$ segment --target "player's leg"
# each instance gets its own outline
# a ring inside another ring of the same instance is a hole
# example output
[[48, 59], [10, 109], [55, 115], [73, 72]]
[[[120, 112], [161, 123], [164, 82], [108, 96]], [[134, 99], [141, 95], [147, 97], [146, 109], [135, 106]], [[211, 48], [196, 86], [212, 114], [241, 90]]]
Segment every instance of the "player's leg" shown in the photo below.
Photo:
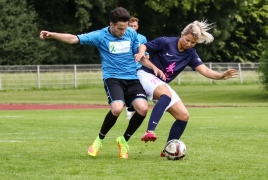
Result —
[[158, 124], [164, 113], [166, 108], [169, 104], [171, 100], [171, 94], [169, 90], [166, 85], [167, 84], [162, 84], [158, 86], [157, 87], [154, 92], [154, 99], [156, 99], [158, 100], [154, 107], [153, 106], [152, 112], [150, 116], [147, 128], [147, 130], [143, 136], [142, 136], [141, 140], [146, 142], [150, 141], [154, 141], [158, 138], [157, 137], [154, 131], [155, 131], [156, 127]]
[[154, 131], [161, 118], [164, 113], [166, 108], [167, 108], [171, 101], [172, 95], [166, 84], [161, 84], [155, 88], [154, 93], [153, 92], [154, 98], [152, 99], [157, 100], [157, 101], [154, 106], [151, 113], [148, 125], [148, 131]]
[[106, 80], [105, 81], [105, 88], [108, 99], [108, 103], [110, 104], [111, 108], [111, 109], [106, 116], [102, 125], [99, 135], [101, 139], [104, 139], [106, 134], [108, 133], [108, 132], [113, 126], [116, 123], [117, 119], [122, 111], [124, 107], [125, 100], [124, 99], [124, 91], [122, 88], [123, 85], [124, 87], [124, 81], [117, 79], [108, 79]]
[[124, 135], [125, 139], [128, 141], [131, 136], [138, 128], [141, 124], [145, 118], [148, 110], [148, 105], [147, 100], [144, 89], [142, 87], [139, 80], [131, 80], [133, 81], [129, 81], [128, 88], [125, 94], [126, 105], [128, 106], [130, 111], [135, 111], [129, 122], [129, 124], [126, 131]]
[[[167, 142], [173, 139], [180, 139], [185, 129], [189, 119], [189, 113], [188, 111], [181, 100], [178, 100], [177, 102], [170, 107], [167, 111], [176, 119], [170, 129], [169, 135], [167, 141], [165, 142]], [[163, 157], [165, 157], [164, 152], [163, 154], [163, 150], [160, 155]]]
[[115, 79], [105, 79], [104, 84], [105, 90], [108, 98], [108, 102], [111, 106], [111, 110], [109, 111], [105, 117], [98, 136], [97, 137], [93, 143], [89, 148], [87, 153], [91, 156], [95, 156], [99, 153], [98, 152], [102, 146], [102, 142], [106, 135], [116, 122], [118, 117], [120, 114], [124, 106], [124, 92], [122, 88], [122, 84], [121, 80]]
[[140, 126], [145, 118], [148, 110], [148, 105], [146, 96], [144, 91], [139, 81], [140, 80], [133, 80], [128, 82], [128, 87], [126, 91], [125, 92], [125, 96], [126, 104], [132, 112], [134, 110], [136, 111], [131, 118], [129, 122], [129, 124], [123, 136], [117, 138], [117, 144], [119, 148], [119, 157], [122, 158], [128, 158], [129, 147], [127, 143], [127, 142], [135, 132]]
[[167, 142], [170, 140], [175, 139], [179, 139], [183, 133], [185, 129], [189, 119], [189, 113], [187, 109], [184, 105], [182, 101], [178, 101], [168, 109], [168, 112], [176, 119], [173, 124], [170, 130], [169, 136], [167, 140]]
[[146, 133], [142, 136], [141, 140], [146, 142], [151, 141], [155, 141], [157, 138], [154, 132], [155, 129], [167, 107], [170, 103], [171, 99], [171, 93], [166, 83], [165, 83], [155, 76], [154, 75], [141, 70], [140, 69], [137, 73], [142, 85], [146, 92], [147, 96], [151, 99], [158, 100], [153, 109], [148, 123], [148, 127]]

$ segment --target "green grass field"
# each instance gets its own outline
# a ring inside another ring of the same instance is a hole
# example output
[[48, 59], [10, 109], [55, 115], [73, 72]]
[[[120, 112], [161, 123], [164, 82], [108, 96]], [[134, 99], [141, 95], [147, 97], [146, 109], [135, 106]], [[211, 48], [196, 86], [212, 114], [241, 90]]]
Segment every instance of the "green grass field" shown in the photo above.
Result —
[[[268, 179], [267, 153], [268, 127], [267, 117], [268, 111], [268, 93], [261, 90], [259, 86], [247, 85], [243, 86], [237, 85], [211, 85], [209, 86], [174, 86], [186, 105], [193, 106], [208, 106], [204, 108], [196, 107], [188, 109], [191, 115], [190, 121], [181, 139], [186, 143], [188, 152], [185, 160], [175, 161], [170, 161], [159, 156], [164, 145], [173, 119], [169, 114], [165, 113], [156, 130], [159, 139], [153, 143], [143, 143], [140, 139], [146, 129], [149, 117], [148, 115], [143, 124], [129, 141], [130, 149], [129, 159], [119, 159], [115, 139], [123, 134], [128, 122], [124, 111], [121, 115], [116, 124], [108, 134], [99, 155], [93, 158], [87, 155], [87, 148], [97, 136], [104, 117], [108, 111], [104, 109], [84, 110], [0, 111], [0, 179], [7, 180], [40, 180], [62, 179], [67, 180], [109, 179], [121, 180], [160, 179], [218, 180], [233, 179], [237, 180]], [[0, 103], [29, 103], [66, 104], [106, 104], [106, 98], [102, 87], [94, 87], [90, 89], [78, 89], [42, 91], [6, 91], [0, 92]]]
[[[29, 89], [39, 89], [37, 88], [46, 89], [67, 89], [72, 88], [75, 86], [79, 88], [83, 87], [87, 87], [97, 85], [102, 85], [102, 71], [79, 71], [74, 75], [73, 69], [69, 69], [69, 71], [51, 72], [53, 71], [45, 72], [41, 72], [38, 77], [37, 72], [28, 72], [24, 71], [19, 73], [19, 72], [12, 71], [12, 73], [0, 73], [0, 90]], [[170, 84], [176, 85], [180, 84], [185, 85], [190, 85], [197, 84], [201, 85], [218, 84], [222, 85], [247, 84], [255, 84], [255, 85], [259, 83], [259, 74], [255, 71], [241, 71], [239, 78], [233, 78], [226, 81], [212, 81], [203, 76], [196, 72], [190, 71], [183, 71], [177, 78], [173, 80]]]
[[[238, 106], [245, 107], [260, 106], [268, 106], [268, 92], [263, 91], [260, 85], [171, 85], [174, 89], [179, 95], [185, 104], [191, 106]], [[53, 104], [107, 104], [107, 100], [106, 95], [104, 89], [102, 85], [97, 85], [89, 88], [70, 89], [60, 90], [28, 90], [16, 91], [12, 90], [8, 91], [0, 91], [0, 104], [12, 104], [16, 103], [23, 104], [27, 103], [34, 104], [38, 103]]]

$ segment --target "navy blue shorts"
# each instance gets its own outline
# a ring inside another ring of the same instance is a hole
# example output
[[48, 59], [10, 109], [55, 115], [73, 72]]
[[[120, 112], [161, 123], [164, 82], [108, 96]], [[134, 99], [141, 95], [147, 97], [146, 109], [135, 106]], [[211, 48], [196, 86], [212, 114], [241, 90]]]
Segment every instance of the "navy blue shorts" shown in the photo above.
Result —
[[138, 98], [141, 98], [146, 100], [147, 102], [147, 98], [144, 90], [139, 80], [125, 80], [121, 79], [109, 78], [104, 81], [104, 86], [108, 100], [109, 105], [110, 104], [115, 101], [123, 101], [123, 103], [127, 106], [129, 111], [135, 111], [132, 105], [133, 101]]

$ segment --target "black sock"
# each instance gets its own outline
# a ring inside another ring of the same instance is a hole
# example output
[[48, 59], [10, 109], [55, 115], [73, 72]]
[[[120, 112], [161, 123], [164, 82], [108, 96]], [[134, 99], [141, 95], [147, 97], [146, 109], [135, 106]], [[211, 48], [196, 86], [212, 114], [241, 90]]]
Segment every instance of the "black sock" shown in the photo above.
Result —
[[186, 127], [187, 123], [186, 121], [179, 120], [175, 120], [175, 121], [172, 126], [170, 130], [169, 136], [167, 142], [173, 139], [180, 139], [180, 138], [184, 131]]
[[124, 136], [124, 137], [127, 142], [130, 138], [139, 127], [142, 123], [146, 116], [143, 116], [141, 115], [137, 112], [135, 112], [129, 122], [129, 124], [123, 136]]
[[106, 116], [103, 122], [101, 129], [99, 133], [99, 137], [100, 139], [104, 139], [106, 134], [107, 134], [109, 130], [113, 127], [117, 120], [118, 116], [114, 116], [111, 111], [109, 111]]

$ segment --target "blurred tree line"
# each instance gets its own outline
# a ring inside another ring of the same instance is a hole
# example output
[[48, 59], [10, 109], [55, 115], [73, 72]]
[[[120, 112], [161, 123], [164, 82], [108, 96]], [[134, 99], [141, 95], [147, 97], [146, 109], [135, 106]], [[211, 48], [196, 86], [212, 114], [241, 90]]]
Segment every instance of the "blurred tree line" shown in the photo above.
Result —
[[268, 0], [196, 0], [192, 1], [184, 0], [141, 0], [137, 1], [115, 0], [48, 0], [44, 1], [34, 0], [0, 0], [0, 65], [22, 65], [45, 64], [86, 64], [101, 63], [97, 49], [89, 46], [69, 45], [52, 40], [43, 41], [39, 39], [39, 31], [45, 30], [75, 34], [79, 34], [100, 29], [109, 25], [109, 12], [115, 8], [121, 6], [127, 9], [131, 15], [140, 19], [139, 26], [140, 24], [139, 32], [147, 37], [147, 40], [151, 40], [160, 36], [179, 36], [184, 27], [195, 20], [207, 19], [209, 23], [214, 23], [215, 27], [211, 31], [215, 38], [214, 42], [208, 45], [196, 45], [195, 47], [203, 62], [259, 62], [262, 57], [264, 51], [268, 51], [267, 47], [264, 42], [268, 40]]
[[268, 53], [267, 49], [268, 45], [268, 41], [266, 40], [267, 41], [263, 41], [263, 47], [265, 47], [262, 53], [260, 60], [260, 65], [258, 70], [260, 74], [259, 78], [264, 90], [268, 91]]

